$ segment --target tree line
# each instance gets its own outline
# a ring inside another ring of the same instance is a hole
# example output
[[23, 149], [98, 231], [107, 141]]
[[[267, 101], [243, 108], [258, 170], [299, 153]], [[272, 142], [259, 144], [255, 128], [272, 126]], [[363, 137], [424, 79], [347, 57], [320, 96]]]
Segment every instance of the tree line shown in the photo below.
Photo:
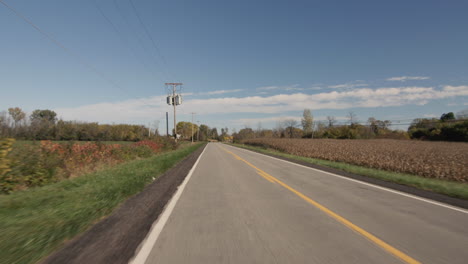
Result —
[[[160, 136], [158, 130], [149, 131], [149, 128], [142, 125], [114, 124], [99, 124], [95, 122], [89, 122], [67, 121], [57, 118], [56, 112], [48, 109], [38, 109], [33, 111], [29, 116], [19, 107], [14, 107], [0, 113], [0, 138], [13, 138], [25, 140], [62, 140], [91, 141], [137, 141]], [[177, 123], [177, 132], [182, 140], [189, 140], [193, 139], [199, 141], [215, 140], [224, 141], [229, 138], [229, 128], [222, 128], [219, 134], [217, 128], [211, 128], [204, 124], [199, 125], [183, 121]]]
[[54, 111], [46, 109], [42, 110], [40, 109], [34, 110], [29, 116], [20, 108], [17, 107], [13, 108], [9, 108], [7, 112], [0, 112], [0, 137], [8, 137], [26, 140], [66, 140], [89, 141], [138, 141], [149, 137], [148, 128], [141, 125], [115, 124], [111, 125], [107, 124], [100, 124], [92, 122], [65, 121], [57, 118], [57, 114]]
[[418, 118], [413, 120], [409, 125], [408, 130], [392, 129], [392, 122], [389, 120], [379, 120], [373, 117], [368, 118], [366, 123], [362, 124], [358, 122], [358, 118], [354, 112], [349, 112], [346, 124], [339, 124], [333, 116], [328, 116], [325, 121], [315, 121], [313, 117], [312, 112], [308, 109], [304, 109], [302, 118], [300, 122], [294, 119], [288, 119], [277, 123], [276, 127], [272, 129], [263, 129], [260, 123], [256, 130], [249, 127], [245, 127], [232, 135], [235, 142], [240, 142], [245, 139], [258, 138], [318, 138], [341, 139], [381, 139], [385, 138], [392, 139], [415, 139], [430, 140], [463, 141], [468, 142], [468, 115], [466, 111], [461, 112], [456, 115], [452, 112], [442, 114], [441, 118]]
[[192, 138], [197, 141], [206, 141], [211, 140], [226, 141], [230, 141], [229, 128], [221, 128], [220, 134], [215, 126], [212, 128], [207, 125], [203, 124], [199, 126], [190, 122], [186, 122], [182, 121], [177, 123], [177, 132], [180, 136], [181, 139], [186, 140], [191, 140]]
[[[452, 112], [442, 114], [441, 118], [417, 118], [410, 123], [407, 130], [392, 129], [392, 122], [388, 120], [379, 120], [373, 117], [368, 118], [364, 124], [360, 123], [354, 112], [349, 112], [345, 124], [338, 122], [333, 116], [329, 116], [323, 121], [315, 121], [310, 109], [304, 109], [301, 121], [289, 119], [278, 122], [274, 129], [262, 129], [260, 122], [257, 129], [247, 127], [231, 133], [227, 127], [222, 129], [218, 132], [217, 128], [203, 124], [199, 125], [188, 122], [177, 122], [177, 132], [182, 140], [192, 140], [203, 141], [212, 140], [240, 142], [245, 139], [258, 138], [318, 138], [341, 139], [371, 139], [380, 138], [460, 141], [468, 142], [468, 111], [461, 112], [456, 115]], [[93, 122], [66, 121], [59, 119], [54, 111], [46, 109], [36, 109], [28, 116], [22, 109], [14, 107], [0, 113], [0, 138], [5, 137], [28, 140], [67, 140], [90, 141], [138, 141], [152, 137], [159, 136], [157, 129], [151, 133], [148, 128], [142, 125], [114, 124], [100, 124]]]

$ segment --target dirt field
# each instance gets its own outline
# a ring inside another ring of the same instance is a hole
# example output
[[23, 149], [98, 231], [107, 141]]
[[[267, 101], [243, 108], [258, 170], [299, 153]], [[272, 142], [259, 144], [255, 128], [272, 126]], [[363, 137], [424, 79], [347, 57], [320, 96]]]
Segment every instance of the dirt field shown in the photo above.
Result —
[[424, 177], [451, 180], [461, 182], [468, 182], [468, 143], [444, 142], [410, 141], [411, 140], [342, 140], [320, 139], [251, 139], [244, 142], [246, 144], [267, 147], [291, 154], [300, 156], [335, 161], [339, 161], [372, 168], [419, 175]]

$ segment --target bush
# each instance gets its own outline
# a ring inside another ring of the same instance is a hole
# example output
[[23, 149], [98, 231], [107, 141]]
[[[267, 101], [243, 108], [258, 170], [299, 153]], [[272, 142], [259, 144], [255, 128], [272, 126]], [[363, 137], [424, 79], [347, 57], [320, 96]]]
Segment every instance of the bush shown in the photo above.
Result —
[[9, 193], [11, 190], [13, 185], [12, 180], [13, 180], [10, 176], [6, 175], [11, 171], [10, 163], [11, 163], [9, 159], [7, 157], [8, 153], [12, 150], [12, 146], [15, 141], [14, 139], [2, 139], [4, 140], [0, 140], [0, 193]]
[[0, 157], [0, 193], [8, 194], [16, 190], [20, 190], [38, 186], [42, 186], [65, 179], [78, 176], [95, 171], [104, 166], [107, 166], [139, 158], [147, 158], [163, 150], [163, 143], [146, 140], [129, 145], [111, 144], [104, 144], [100, 142], [88, 142], [84, 144], [76, 143], [70, 141], [66, 143], [58, 143], [50, 141], [41, 141], [40, 143], [26, 144], [19, 145], [12, 150], [12, 142], [15, 140], [5, 140], [1, 142]]

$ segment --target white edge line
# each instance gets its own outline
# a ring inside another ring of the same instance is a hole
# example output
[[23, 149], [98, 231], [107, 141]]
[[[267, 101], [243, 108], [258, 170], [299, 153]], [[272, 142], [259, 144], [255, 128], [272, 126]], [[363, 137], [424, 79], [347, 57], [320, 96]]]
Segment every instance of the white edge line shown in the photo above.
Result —
[[316, 171], [336, 177], [350, 181], [373, 187], [378, 189], [397, 194], [407, 197], [426, 202], [432, 204], [447, 208], [467, 214], [468, 214], [468, 210], [446, 204], [444, 203], [438, 202], [424, 198], [402, 192], [387, 188], [372, 184], [361, 181], [343, 176], [313, 168], [292, 162], [274, 157], [260, 153], [247, 149], [242, 148], [230, 145], [227, 145], [241, 150], [251, 152], [257, 154], [277, 160], [298, 166]]
[[184, 180], [179, 186], [176, 192], [171, 199], [162, 213], [154, 223], [151, 229], [146, 237], [143, 241], [138, 252], [133, 259], [128, 262], [131, 264], [144, 264], [146, 261], [158, 238], [170, 216], [181, 195], [192, 175], [207, 147], [207, 144], [200, 155], [187, 175]]

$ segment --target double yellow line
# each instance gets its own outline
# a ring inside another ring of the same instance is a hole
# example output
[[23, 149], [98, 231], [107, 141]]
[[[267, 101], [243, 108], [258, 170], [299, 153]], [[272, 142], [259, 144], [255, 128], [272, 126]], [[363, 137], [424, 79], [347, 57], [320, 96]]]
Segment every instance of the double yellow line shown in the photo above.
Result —
[[237, 159], [245, 163], [256, 170], [258, 174], [267, 180], [273, 183], [277, 183], [298, 196], [307, 202], [311, 204], [325, 213], [331, 217], [354, 231], [360, 234], [380, 247], [389, 253], [393, 255], [401, 260], [406, 263], [413, 264], [420, 264], [420, 262], [414, 259], [390, 245], [368, 232], [341, 216], [322, 205], [315, 201], [298, 191], [276, 178], [270, 175], [239, 156], [223, 147], [222, 147], [224, 151], [232, 155]]

